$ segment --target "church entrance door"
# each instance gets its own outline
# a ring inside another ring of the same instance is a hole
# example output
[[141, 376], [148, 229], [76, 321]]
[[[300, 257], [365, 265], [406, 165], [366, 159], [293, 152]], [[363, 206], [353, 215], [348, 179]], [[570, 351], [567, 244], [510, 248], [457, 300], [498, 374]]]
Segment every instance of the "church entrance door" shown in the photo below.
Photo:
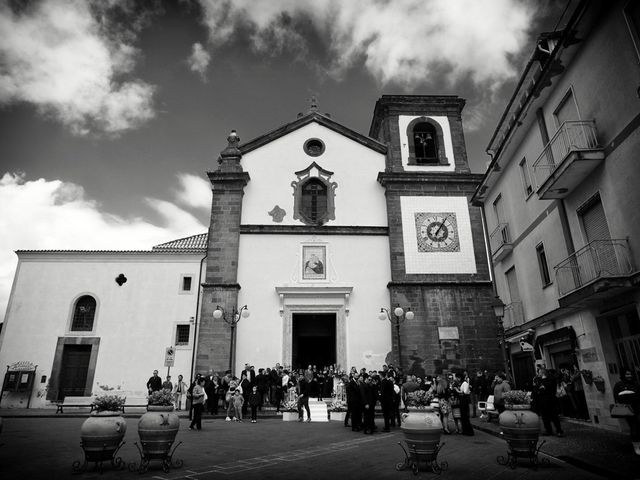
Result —
[[60, 401], [66, 396], [84, 396], [91, 354], [92, 345], [65, 345], [62, 358], [61, 374], [59, 396]]
[[336, 363], [336, 313], [293, 313], [292, 318], [292, 365], [294, 369], [305, 368], [309, 365], [314, 365], [319, 369]]

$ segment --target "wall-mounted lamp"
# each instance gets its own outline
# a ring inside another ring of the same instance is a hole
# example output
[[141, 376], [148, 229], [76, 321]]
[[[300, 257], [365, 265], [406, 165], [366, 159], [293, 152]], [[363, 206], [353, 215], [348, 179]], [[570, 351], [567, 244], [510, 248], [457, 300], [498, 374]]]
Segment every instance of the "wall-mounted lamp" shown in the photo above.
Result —
[[496, 296], [492, 305], [494, 313], [498, 320], [498, 334], [500, 346], [502, 354], [503, 365], [505, 374], [509, 372], [507, 359], [505, 347], [506, 348], [505, 330], [504, 327], [503, 319], [505, 311], [505, 305], [502, 301], [499, 296]]

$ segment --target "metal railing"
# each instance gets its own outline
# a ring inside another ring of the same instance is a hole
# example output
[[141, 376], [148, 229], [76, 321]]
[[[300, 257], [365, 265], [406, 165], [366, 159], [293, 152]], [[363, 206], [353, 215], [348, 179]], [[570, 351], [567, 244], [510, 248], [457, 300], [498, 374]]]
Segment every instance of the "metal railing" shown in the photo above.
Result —
[[518, 301], [505, 305], [503, 323], [505, 330], [524, 324], [524, 314], [522, 302]]
[[588, 121], [565, 121], [547, 144], [533, 165], [534, 175], [536, 182], [536, 190], [541, 186], [570, 152], [595, 150], [599, 147], [596, 135], [595, 121], [592, 120]]
[[626, 239], [594, 240], [555, 266], [555, 273], [559, 296], [563, 296], [586, 285], [591, 282], [598, 279], [622, 276], [631, 274], [633, 270], [628, 243]]
[[500, 223], [494, 231], [490, 235], [490, 241], [492, 254], [495, 254], [503, 245], [511, 243], [510, 235], [508, 225], [508, 223]]

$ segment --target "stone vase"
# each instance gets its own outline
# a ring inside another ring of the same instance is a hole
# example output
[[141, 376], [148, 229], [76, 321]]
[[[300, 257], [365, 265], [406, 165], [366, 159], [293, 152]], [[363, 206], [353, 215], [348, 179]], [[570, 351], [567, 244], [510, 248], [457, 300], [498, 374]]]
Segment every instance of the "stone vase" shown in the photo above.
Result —
[[160, 406], [148, 405], [146, 414], [143, 414], [138, 423], [138, 432], [143, 451], [146, 459], [163, 459], [167, 456], [179, 430], [180, 420], [178, 415], [173, 412], [174, 406]]
[[418, 462], [425, 461], [430, 462], [436, 459], [439, 448], [442, 426], [439, 416], [431, 407], [420, 409], [410, 407], [408, 412], [401, 415], [402, 420], [401, 425], [401, 429], [405, 438], [405, 443], [408, 448], [409, 455], [413, 461]]
[[499, 416], [499, 422], [503, 436], [509, 446], [512, 453], [517, 456], [529, 456], [536, 448], [540, 431], [539, 416], [530, 409], [530, 405], [511, 405], [507, 404], [504, 411]]
[[85, 421], [82, 425], [80, 434], [81, 438], [81, 445], [85, 453], [87, 461], [92, 461], [99, 462], [111, 459], [114, 453], [119, 447], [126, 432], [127, 427], [125, 419], [121, 416], [120, 412], [112, 411], [104, 411], [100, 412], [93, 412]]

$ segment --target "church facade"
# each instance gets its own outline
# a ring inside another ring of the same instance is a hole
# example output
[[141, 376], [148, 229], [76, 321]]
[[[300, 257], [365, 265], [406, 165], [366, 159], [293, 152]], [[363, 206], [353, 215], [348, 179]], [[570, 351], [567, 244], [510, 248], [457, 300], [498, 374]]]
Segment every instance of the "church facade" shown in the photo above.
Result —
[[[464, 100], [454, 96], [383, 96], [376, 103], [368, 136], [353, 131], [319, 112], [316, 104], [291, 123], [243, 144], [233, 131], [214, 171], [207, 173], [213, 189], [209, 233], [160, 245], [147, 252], [18, 252], [19, 264], [0, 341], [0, 364], [33, 370], [33, 386], [27, 395], [32, 405], [42, 405], [69, 395], [98, 393], [106, 384], [139, 391], [154, 368], [161, 371], [168, 347], [174, 347], [172, 375], [231, 370], [238, 374], [246, 362], [258, 368], [279, 364], [298, 369], [311, 365], [378, 369], [387, 362], [421, 375], [455, 370], [502, 369], [497, 320], [493, 312], [494, 293], [487, 256], [481, 209], [469, 203], [482, 176], [469, 173], [461, 117]], [[2, 391], [2, 406], [26, 406], [20, 396], [19, 374], [10, 383], [8, 369]], [[81, 372], [75, 381], [69, 370]]]
[[[434, 373], [453, 369], [495, 368], [499, 363], [492, 291], [480, 210], [468, 203], [481, 176], [469, 172], [461, 120], [464, 101], [456, 96], [383, 96], [376, 104], [369, 136], [359, 135], [317, 111], [317, 105], [291, 123], [242, 145], [234, 131], [215, 171], [209, 173], [213, 196], [195, 369], [237, 369], [244, 363], [272, 365], [277, 362], [295, 368], [336, 364], [341, 368], [379, 368], [384, 363], [393, 363], [408, 371]], [[245, 320], [239, 312], [245, 305], [250, 314]], [[399, 305], [403, 315], [394, 314]]]

